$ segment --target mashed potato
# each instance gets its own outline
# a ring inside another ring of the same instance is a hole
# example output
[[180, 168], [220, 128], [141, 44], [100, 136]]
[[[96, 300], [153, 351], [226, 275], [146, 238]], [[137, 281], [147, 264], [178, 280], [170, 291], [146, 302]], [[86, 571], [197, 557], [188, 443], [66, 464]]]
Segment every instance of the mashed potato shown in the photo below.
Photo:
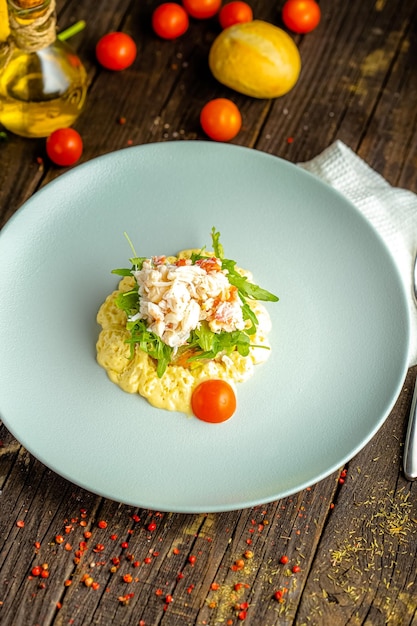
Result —
[[[158, 376], [155, 360], [136, 345], [132, 354], [130, 346], [126, 341], [131, 335], [126, 328], [127, 314], [117, 306], [116, 301], [119, 294], [129, 292], [139, 283], [139, 289], [144, 276], [136, 274], [136, 279], [132, 276], [124, 277], [120, 282], [117, 289], [107, 297], [98, 312], [97, 321], [102, 328], [96, 346], [98, 363], [106, 370], [110, 380], [129, 393], [138, 393], [149, 401], [154, 407], [191, 414], [191, 398], [194, 388], [201, 382], [208, 379], [225, 379], [232, 385], [246, 380], [253, 374], [255, 365], [266, 360], [270, 352], [267, 336], [271, 328], [270, 317], [265, 307], [259, 301], [253, 300], [247, 301], [258, 320], [256, 333], [250, 336], [251, 348], [248, 356], [243, 356], [236, 350], [228, 354], [220, 354], [213, 360], [187, 362], [186, 358], [169, 363], [162, 377]], [[149, 322], [154, 324], [155, 330], [161, 337], [167, 331], [161, 320], [160, 310]], [[233, 298], [228, 293], [229, 315], [236, 317], [236, 328], [242, 326]], [[150, 304], [141, 302], [140, 318], [155, 313]], [[189, 258], [192, 251], [184, 251], [176, 257], [169, 257], [168, 262]], [[155, 285], [164, 284], [164, 294], [168, 291], [160, 273], [154, 273]], [[163, 262], [154, 264], [156, 269], [166, 273], [165, 256]], [[207, 313], [206, 319], [217, 329], [218, 320]], [[160, 292], [155, 300], [159, 309], [165, 307]], [[144, 273], [156, 271], [144, 263]], [[183, 315], [192, 308], [188, 300]], [[170, 308], [164, 319], [173, 314]], [[175, 346], [174, 339], [168, 337], [171, 342]], [[246, 277], [249, 273], [240, 270]], [[200, 307], [204, 309], [204, 302]], [[199, 315], [206, 315], [204, 311]]]

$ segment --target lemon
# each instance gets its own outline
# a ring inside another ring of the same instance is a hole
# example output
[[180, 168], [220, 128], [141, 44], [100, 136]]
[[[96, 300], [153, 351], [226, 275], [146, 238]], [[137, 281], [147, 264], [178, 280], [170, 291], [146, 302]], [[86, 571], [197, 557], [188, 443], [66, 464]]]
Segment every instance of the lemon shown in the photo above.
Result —
[[297, 47], [292, 39], [286, 32], [270, 23], [260, 20], [255, 20], [251, 22], [237, 24], [223, 30], [213, 43], [209, 53], [209, 66], [212, 73], [217, 80], [228, 87], [243, 94], [258, 98], [274, 98], [284, 95], [292, 89], [298, 80], [301, 68], [301, 58]]

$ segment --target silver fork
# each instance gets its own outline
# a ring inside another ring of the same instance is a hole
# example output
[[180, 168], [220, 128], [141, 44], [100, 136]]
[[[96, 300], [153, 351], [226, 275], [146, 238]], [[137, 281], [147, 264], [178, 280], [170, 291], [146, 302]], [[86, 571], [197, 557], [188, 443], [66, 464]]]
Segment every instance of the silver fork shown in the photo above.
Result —
[[[403, 462], [404, 474], [407, 480], [414, 481], [417, 477], [417, 379], [416, 381], [412, 401], [406, 437], [404, 449]], [[413, 287], [414, 298], [417, 305], [417, 253], [414, 262]]]

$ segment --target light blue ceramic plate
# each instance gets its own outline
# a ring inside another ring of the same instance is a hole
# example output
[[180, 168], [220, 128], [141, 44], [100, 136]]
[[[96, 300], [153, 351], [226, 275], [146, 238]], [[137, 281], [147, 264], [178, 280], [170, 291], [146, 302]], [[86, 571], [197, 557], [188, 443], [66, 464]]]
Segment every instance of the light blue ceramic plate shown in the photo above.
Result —
[[[254, 150], [209, 142], [167, 142], [126, 149], [95, 159], [64, 174], [34, 195], [7, 224], [0, 236], [0, 415], [11, 432], [39, 460], [69, 480], [93, 492], [124, 503], [157, 510], [181, 512], [215, 512], [242, 508], [278, 499], [316, 483], [346, 463], [371, 439], [387, 417], [400, 391], [407, 369], [409, 322], [405, 295], [395, 265], [378, 235], [353, 206], [333, 190], [290, 163]], [[238, 410], [230, 421], [214, 426], [180, 414], [157, 410], [140, 397], [122, 392], [95, 362], [95, 344], [99, 329], [95, 320], [98, 307], [118, 282], [111, 269], [125, 266], [131, 252], [123, 233], [127, 231], [139, 255], [172, 254], [183, 248], [209, 246], [212, 225], [220, 231], [226, 255], [252, 271], [257, 283], [281, 297], [279, 303], [267, 305], [273, 321], [271, 357], [249, 381], [238, 386]]]

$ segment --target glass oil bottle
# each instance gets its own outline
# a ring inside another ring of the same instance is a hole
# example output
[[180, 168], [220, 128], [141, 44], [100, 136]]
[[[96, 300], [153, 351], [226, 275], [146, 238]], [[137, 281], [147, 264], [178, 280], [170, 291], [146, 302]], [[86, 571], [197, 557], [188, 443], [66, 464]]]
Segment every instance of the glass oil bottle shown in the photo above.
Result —
[[81, 112], [85, 101], [87, 89], [87, 75], [81, 60], [66, 43], [59, 40], [56, 35], [55, 0], [8, 0], [9, 35], [6, 41], [0, 43], [0, 124], [13, 133], [26, 137], [46, 137], [56, 129], [71, 126]]

